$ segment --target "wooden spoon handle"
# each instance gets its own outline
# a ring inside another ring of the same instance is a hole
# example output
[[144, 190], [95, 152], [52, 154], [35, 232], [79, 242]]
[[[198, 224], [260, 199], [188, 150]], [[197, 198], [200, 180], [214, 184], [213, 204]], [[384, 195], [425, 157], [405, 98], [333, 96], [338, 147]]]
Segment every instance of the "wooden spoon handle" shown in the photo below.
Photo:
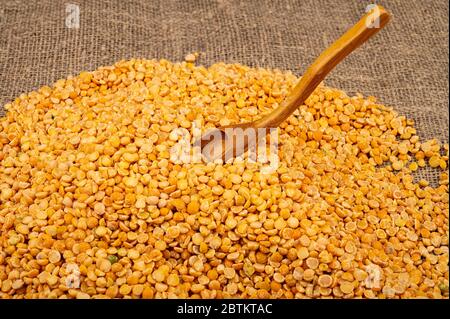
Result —
[[385, 26], [390, 19], [390, 15], [381, 5], [377, 5], [365, 15], [350, 29], [342, 36], [324, 51], [322, 53], [307, 70], [288, 97], [283, 101], [279, 107], [269, 114], [255, 122], [255, 127], [277, 127], [295, 111], [310, 95], [330, 71], [341, 61], [363, 43]]

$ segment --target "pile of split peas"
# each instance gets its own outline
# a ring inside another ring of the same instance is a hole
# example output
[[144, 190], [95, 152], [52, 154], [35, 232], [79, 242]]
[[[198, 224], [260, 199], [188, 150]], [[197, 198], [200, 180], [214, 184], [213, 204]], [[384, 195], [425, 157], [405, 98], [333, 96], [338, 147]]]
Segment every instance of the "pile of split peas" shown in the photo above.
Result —
[[[292, 73], [233, 64], [216, 63], [208, 68], [194, 65], [195, 57], [190, 56], [182, 63], [134, 59], [58, 81], [54, 84], [21, 96], [5, 106], [7, 113], [0, 121], [0, 298], [413, 298], [417, 297], [448, 298], [449, 225], [448, 160], [449, 147], [435, 140], [421, 141], [411, 120], [380, 104], [373, 97], [349, 96], [337, 89], [320, 86], [278, 130], [280, 161], [276, 172], [261, 174], [261, 164], [238, 159], [225, 163], [174, 163], [170, 158], [170, 149], [177, 142], [176, 127], [191, 130], [194, 120], [202, 125], [202, 129], [255, 120], [278, 106], [299, 79]], [[437, 185], [413, 179], [412, 173], [426, 166], [432, 166], [441, 176]]]

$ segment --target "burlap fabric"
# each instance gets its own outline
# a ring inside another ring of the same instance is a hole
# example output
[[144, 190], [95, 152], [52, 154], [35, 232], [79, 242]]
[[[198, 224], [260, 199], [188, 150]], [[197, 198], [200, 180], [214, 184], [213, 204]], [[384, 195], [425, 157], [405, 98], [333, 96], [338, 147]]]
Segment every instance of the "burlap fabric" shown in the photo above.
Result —
[[[198, 63], [208, 65], [220, 61], [241, 63], [246, 65], [286, 69], [300, 75], [320, 52], [360, 18], [370, 1], [322, 0], [282, 1], [240, 1], [222, 0], [212, 1], [128, 0], [98, 1], [52, 0], [0, 0], [0, 106], [23, 93], [84, 70], [93, 70], [100, 66], [113, 64], [117, 60], [131, 58], [164, 58], [174, 61], [182, 60], [185, 54], [196, 51], [201, 53]], [[443, 142], [448, 142], [449, 113], [448, 104], [448, 2], [444, 0], [422, 1], [422, 0], [376, 1], [385, 6], [394, 16], [386, 28], [338, 66], [325, 81], [327, 85], [337, 87], [351, 93], [360, 92], [365, 95], [373, 95], [386, 105], [393, 106], [398, 112], [415, 120], [420, 136], [426, 138], [436, 137]], [[66, 26], [66, 4], [80, 5], [80, 28], [70, 28]], [[436, 181], [437, 171], [424, 169], [419, 175]]]

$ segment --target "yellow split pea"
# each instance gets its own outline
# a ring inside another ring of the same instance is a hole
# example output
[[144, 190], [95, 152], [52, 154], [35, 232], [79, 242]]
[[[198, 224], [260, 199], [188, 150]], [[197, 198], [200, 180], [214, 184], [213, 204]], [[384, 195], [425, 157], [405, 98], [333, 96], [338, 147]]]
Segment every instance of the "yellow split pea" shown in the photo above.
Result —
[[[197, 55], [186, 55], [186, 62], [172, 63], [166, 60], [129, 60], [63, 80], [21, 96], [5, 106], [7, 113], [0, 123], [0, 298], [330, 298], [448, 298], [448, 172], [442, 172], [437, 186], [421, 180], [417, 184], [411, 174], [426, 165], [445, 170], [448, 163], [448, 145], [442, 145], [436, 140], [420, 141], [412, 121], [377, 103], [374, 97], [350, 96], [337, 89], [320, 86], [279, 129], [279, 165], [273, 173], [263, 175], [262, 164], [236, 160], [226, 164], [173, 162], [171, 150], [178, 141], [177, 128], [195, 134], [194, 121], [202, 125], [202, 129], [255, 120], [279, 105], [299, 79], [291, 73], [220, 62], [207, 68], [194, 65]], [[75, 274], [80, 286], [75, 289], [70, 283]]]

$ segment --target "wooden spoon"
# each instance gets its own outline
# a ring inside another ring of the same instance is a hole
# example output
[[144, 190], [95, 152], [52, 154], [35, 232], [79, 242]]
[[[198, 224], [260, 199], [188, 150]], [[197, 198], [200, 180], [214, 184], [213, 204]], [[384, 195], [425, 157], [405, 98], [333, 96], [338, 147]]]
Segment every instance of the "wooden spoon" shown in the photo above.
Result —
[[200, 139], [200, 145], [202, 154], [207, 160], [212, 161], [216, 159], [221, 159], [225, 161], [230, 158], [238, 156], [245, 152], [258, 134], [247, 134], [252, 131], [265, 130], [265, 136], [270, 128], [276, 128], [294, 112], [311, 94], [330, 71], [341, 61], [353, 51], [384, 27], [390, 18], [390, 14], [380, 5], [376, 5], [342, 36], [330, 46], [311, 64], [287, 98], [281, 104], [278, 108], [265, 116], [255, 121], [216, 128], [209, 131], [202, 135]]

